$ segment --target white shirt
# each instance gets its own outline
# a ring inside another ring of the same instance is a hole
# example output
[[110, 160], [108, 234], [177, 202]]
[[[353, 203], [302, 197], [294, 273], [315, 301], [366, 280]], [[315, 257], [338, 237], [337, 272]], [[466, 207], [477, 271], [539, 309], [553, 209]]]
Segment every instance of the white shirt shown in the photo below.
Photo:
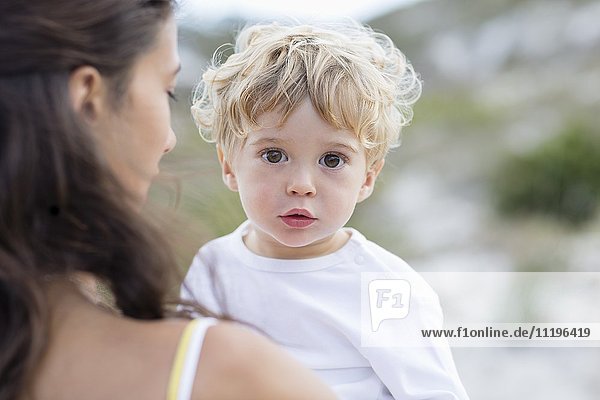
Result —
[[[341, 400], [407, 400], [411, 399], [464, 400], [468, 398], [459, 378], [448, 346], [406, 347], [361, 347], [361, 272], [396, 272], [409, 273], [420, 279], [414, 270], [398, 257], [366, 239], [361, 233], [351, 228], [345, 228], [351, 235], [349, 240], [339, 251], [312, 259], [284, 260], [262, 257], [250, 251], [242, 241], [248, 227], [247, 221], [231, 234], [215, 239], [202, 247], [194, 259], [182, 287], [182, 297], [196, 300], [213, 311], [226, 312], [236, 319], [251, 324], [285, 347], [295, 358], [315, 371], [336, 393]], [[420, 326], [431, 328], [441, 327], [442, 314], [437, 295], [427, 284], [411, 305], [411, 314]], [[403, 340], [399, 331], [398, 342]], [[398, 320], [400, 324], [409, 322]]]

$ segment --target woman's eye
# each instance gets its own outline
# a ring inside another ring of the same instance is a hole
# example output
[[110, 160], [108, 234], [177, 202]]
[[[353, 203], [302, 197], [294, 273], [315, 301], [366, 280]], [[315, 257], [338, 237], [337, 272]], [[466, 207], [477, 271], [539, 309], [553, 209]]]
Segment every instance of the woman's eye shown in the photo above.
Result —
[[327, 153], [329, 154], [325, 154], [319, 161], [319, 165], [320, 164], [325, 167], [331, 169], [338, 169], [342, 167], [345, 163], [345, 162], [340, 155], [332, 153]]
[[287, 157], [282, 151], [278, 150], [266, 150], [261, 156], [264, 160], [270, 163], [274, 164], [287, 161]]

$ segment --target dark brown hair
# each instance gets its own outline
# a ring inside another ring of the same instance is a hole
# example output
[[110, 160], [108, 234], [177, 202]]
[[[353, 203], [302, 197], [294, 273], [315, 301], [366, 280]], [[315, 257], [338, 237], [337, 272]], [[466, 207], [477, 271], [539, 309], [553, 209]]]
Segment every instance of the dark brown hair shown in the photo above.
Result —
[[139, 56], [150, 49], [162, 24], [172, 13], [173, 3], [169, 0], [1, 0], [0, 5], [0, 389], [0, 400], [14, 399], [22, 395], [34, 365], [44, 351], [48, 330], [44, 287], [47, 281], [79, 271], [87, 271], [102, 279], [112, 291], [117, 308], [125, 315], [141, 319], [162, 318], [166, 313], [165, 298], [173, 282], [167, 278], [175, 262], [169, 247], [153, 227], [138, 213], [133, 211], [127, 199], [129, 195], [106, 165], [85, 125], [72, 108], [69, 99], [68, 82], [71, 71], [86, 64], [94, 67], [111, 82], [115, 105], [127, 90], [131, 67]]

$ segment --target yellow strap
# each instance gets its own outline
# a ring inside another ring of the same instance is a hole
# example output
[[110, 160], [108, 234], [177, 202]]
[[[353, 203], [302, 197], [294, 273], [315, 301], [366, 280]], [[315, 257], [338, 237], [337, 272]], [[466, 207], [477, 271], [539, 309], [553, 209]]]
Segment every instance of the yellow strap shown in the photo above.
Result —
[[169, 381], [167, 396], [167, 400], [177, 400], [178, 393], [181, 379], [181, 375], [188, 350], [191, 336], [199, 320], [193, 320], [185, 328], [179, 343], [174, 362], [173, 364]]

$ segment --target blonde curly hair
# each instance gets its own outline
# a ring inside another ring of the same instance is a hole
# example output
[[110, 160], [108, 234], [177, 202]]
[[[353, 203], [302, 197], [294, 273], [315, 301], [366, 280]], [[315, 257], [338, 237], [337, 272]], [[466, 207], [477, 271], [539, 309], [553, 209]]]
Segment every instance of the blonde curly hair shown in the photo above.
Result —
[[390, 149], [399, 145], [401, 129], [410, 123], [413, 115], [412, 106], [420, 96], [422, 88], [421, 80], [403, 54], [386, 35], [352, 20], [326, 25], [284, 25], [277, 23], [251, 25], [240, 31], [233, 52], [224, 63], [219, 61], [220, 51], [215, 52], [212, 64], [204, 73], [193, 95], [192, 114], [202, 137], [209, 142], [216, 142], [223, 150], [226, 157], [231, 157], [233, 150], [244, 144], [249, 132], [260, 128], [257, 119], [261, 114], [275, 110], [281, 113], [280, 125], [285, 123], [287, 117], [307, 96], [323, 119], [337, 129], [347, 129], [355, 133], [366, 150], [367, 160], [372, 163], [383, 159]]

